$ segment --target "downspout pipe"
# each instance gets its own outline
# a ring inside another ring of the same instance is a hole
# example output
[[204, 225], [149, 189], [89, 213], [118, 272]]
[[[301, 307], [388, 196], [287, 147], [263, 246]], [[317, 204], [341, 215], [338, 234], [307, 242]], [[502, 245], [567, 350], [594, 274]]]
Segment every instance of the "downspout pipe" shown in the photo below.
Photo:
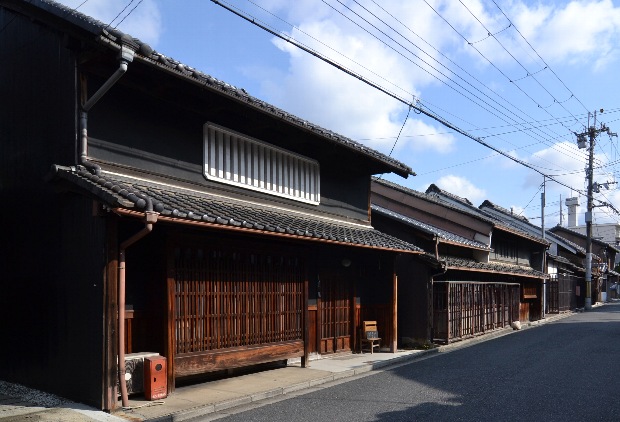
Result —
[[157, 220], [158, 213], [153, 210], [152, 200], [146, 196], [147, 204], [144, 220], [145, 224], [144, 228], [120, 244], [119, 253], [118, 301], [118, 347], [119, 383], [121, 391], [122, 408], [128, 408], [128, 395], [126, 382], [125, 355], [125, 310], [126, 262], [126, 249], [140, 240], [151, 232]]
[[80, 126], [80, 163], [96, 175], [100, 175], [100, 167], [97, 165], [88, 161], [88, 135], [87, 131], [88, 123], [88, 112], [126, 72], [129, 63], [133, 61], [134, 50], [122, 44], [119, 54], [119, 58], [120, 62], [119, 67], [115, 72], [95, 93], [92, 97], [84, 102], [81, 107], [79, 120]]

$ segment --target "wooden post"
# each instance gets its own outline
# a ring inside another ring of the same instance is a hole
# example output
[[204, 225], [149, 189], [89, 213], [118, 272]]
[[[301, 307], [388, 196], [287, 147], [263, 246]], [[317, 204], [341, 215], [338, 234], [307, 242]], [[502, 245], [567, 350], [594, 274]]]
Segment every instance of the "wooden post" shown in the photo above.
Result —
[[317, 282], [317, 315], [316, 332], [317, 330], [316, 337], [316, 341], [317, 353], [320, 354], [322, 353], [322, 322], [323, 324], [322, 315], [323, 311], [322, 306], [323, 308], [322, 301], [322, 287], [320, 283], [320, 277]]
[[390, 353], [397, 353], [397, 340], [398, 336], [397, 325], [397, 317], [398, 313], [397, 304], [397, 300], [398, 296], [397, 291], [398, 281], [397, 276], [395, 271], [393, 274], [393, 289], [392, 312], [392, 337], [390, 347]]
[[303, 326], [304, 354], [301, 360], [301, 365], [304, 369], [310, 367], [309, 358], [309, 324], [308, 301], [308, 276], [306, 270], [306, 275], [304, 279], [303, 294], [302, 306], [303, 308], [302, 322]]
[[168, 313], [166, 321], [167, 321], [167, 348], [166, 352], [167, 362], [167, 384], [168, 394], [172, 393], [175, 388], [174, 365], [176, 343], [175, 322], [175, 283], [176, 283], [174, 275], [174, 248], [170, 246], [167, 249], [167, 307]]
[[118, 340], [116, 335], [118, 298], [118, 257], [117, 222], [116, 218], [111, 217], [106, 219], [106, 232], [107, 264], [105, 269], [104, 280], [104, 328], [105, 332], [104, 349], [105, 362], [104, 367], [104, 386], [103, 409], [113, 411], [117, 406], [117, 391], [118, 367], [117, 363], [118, 349]]

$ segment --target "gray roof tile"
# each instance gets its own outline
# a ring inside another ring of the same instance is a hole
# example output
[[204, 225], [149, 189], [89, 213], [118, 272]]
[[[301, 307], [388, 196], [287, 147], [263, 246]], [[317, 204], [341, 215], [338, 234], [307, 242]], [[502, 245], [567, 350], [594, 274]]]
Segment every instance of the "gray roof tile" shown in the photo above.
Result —
[[445, 241], [462, 244], [463, 245], [481, 249], [490, 250], [489, 246], [481, 242], [466, 238], [420, 221], [403, 215], [387, 209], [383, 207], [373, 204], [371, 207], [373, 211], [388, 217], [399, 221], [403, 223], [416, 228], [426, 233], [436, 236]]
[[470, 259], [447, 256], [444, 256], [439, 259], [446, 262], [449, 269], [473, 270], [477, 270], [489, 272], [539, 278], [544, 278], [549, 277], [545, 274], [529, 267], [491, 262], [480, 262]]
[[144, 210], [147, 204], [147, 198], [151, 199], [154, 210], [166, 217], [174, 217], [182, 221], [201, 222], [247, 229], [298, 236], [311, 240], [326, 240], [354, 245], [417, 253], [422, 253], [421, 248], [381, 232], [369, 226], [365, 226], [305, 214], [288, 212], [282, 209], [216, 196], [168, 185], [136, 179], [127, 176], [105, 173], [94, 175], [82, 167], [72, 168], [55, 166], [52, 180], [68, 182], [70, 186], [84, 193], [89, 193], [111, 208], [118, 208], [137, 211]]

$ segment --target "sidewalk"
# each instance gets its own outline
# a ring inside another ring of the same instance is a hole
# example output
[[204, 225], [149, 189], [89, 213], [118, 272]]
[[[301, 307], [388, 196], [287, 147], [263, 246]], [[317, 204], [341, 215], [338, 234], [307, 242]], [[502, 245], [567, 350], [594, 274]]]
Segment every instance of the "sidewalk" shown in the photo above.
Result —
[[[348, 380], [353, 377], [367, 375], [371, 372], [400, 365], [438, 353], [445, 353], [516, 332], [509, 327], [480, 336], [427, 350], [400, 350], [396, 353], [381, 352], [358, 354], [347, 353], [333, 355], [310, 361], [310, 368], [301, 368], [299, 361], [279, 368], [177, 388], [173, 394], [161, 401], [147, 401], [141, 396], [130, 397], [129, 404], [131, 409], [116, 412], [112, 415], [50, 395], [0, 381], [0, 422], [26, 421], [102, 421], [106, 422], [175, 421], [184, 421], [222, 411], [240, 406], [252, 406], [261, 401], [306, 393], [308, 389], [325, 387], [329, 383]], [[575, 313], [568, 313], [550, 316], [543, 320], [527, 324], [521, 328], [526, 329], [562, 319]]]

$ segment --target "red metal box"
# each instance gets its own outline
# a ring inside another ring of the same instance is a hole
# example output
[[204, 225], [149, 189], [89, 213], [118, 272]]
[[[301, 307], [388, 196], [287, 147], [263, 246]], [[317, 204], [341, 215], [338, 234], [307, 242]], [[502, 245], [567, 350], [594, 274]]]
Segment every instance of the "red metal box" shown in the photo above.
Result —
[[167, 397], [167, 381], [166, 358], [162, 356], [144, 357], [144, 384], [145, 398], [148, 400], [155, 400], [165, 398]]

